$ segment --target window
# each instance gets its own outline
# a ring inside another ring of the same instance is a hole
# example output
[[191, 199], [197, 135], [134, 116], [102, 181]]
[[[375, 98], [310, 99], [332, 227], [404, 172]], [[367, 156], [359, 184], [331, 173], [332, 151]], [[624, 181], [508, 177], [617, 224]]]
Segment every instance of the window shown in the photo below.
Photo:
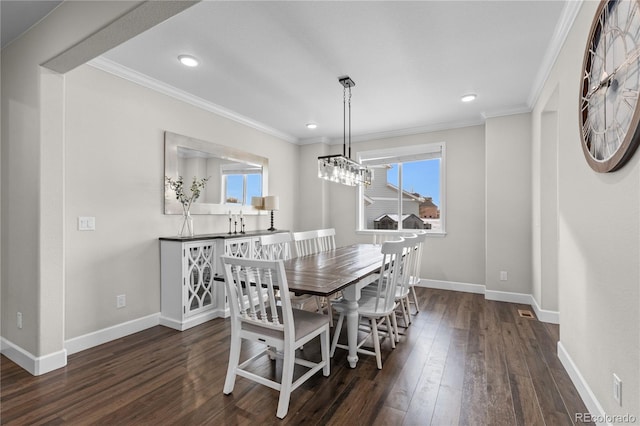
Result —
[[444, 233], [444, 195], [445, 143], [436, 143], [420, 145], [373, 151], [364, 151], [359, 153], [359, 161], [373, 171], [373, 180], [370, 187], [359, 187], [358, 215], [359, 231], [405, 230], [422, 229], [432, 233]]
[[238, 163], [239, 164], [228, 164], [222, 166], [222, 185], [223, 203], [228, 204], [251, 205], [251, 197], [257, 197], [262, 196], [262, 176], [261, 169]]

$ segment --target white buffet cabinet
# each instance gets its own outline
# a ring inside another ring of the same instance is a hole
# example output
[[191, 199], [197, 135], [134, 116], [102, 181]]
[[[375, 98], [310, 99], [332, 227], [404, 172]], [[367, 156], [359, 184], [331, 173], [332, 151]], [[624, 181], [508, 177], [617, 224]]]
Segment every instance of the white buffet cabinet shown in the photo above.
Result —
[[259, 257], [259, 236], [272, 233], [268, 231], [256, 231], [243, 234], [213, 234], [190, 237], [172, 237], [160, 238], [161, 266], [161, 309], [160, 324], [182, 331], [217, 317], [228, 317], [229, 313], [224, 284], [222, 267], [219, 257], [224, 254], [235, 256], [253, 258]]

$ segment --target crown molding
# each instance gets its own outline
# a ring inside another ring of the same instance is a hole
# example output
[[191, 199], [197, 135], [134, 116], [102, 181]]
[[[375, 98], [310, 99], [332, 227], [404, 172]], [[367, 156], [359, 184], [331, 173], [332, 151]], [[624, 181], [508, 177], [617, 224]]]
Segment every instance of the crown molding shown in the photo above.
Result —
[[239, 114], [235, 112], [179, 89], [134, 70], [124, 66], [104, 57], [100, 56], [86, 63], [95, 68], [132, 82], [155, 91], [166, 95], [205, 110], [255, 129], [293, 144], [299, 144], [298, 138], [278, 130]]
[[[433, 124], [417, 127], [393, 130], [389, 131], [364, 134], [356, 135], [352, 135], [351, 142], [353, 143], [408, 136], [439, 131], [484, 125], [485, 118], [481, 119], [468, 121], [459, 121]], [[342, 138], [310, 138], [298, 140], [298, 144], [303, 145], [317, 143], [323, 143], [329, 145], [340, 145], [344, 142]]]
[[521, 114], [529, 113], [533, 110], [528, 106], [522, 106], [518, 107], [503, 109], [498, 110], [498, 109], [487, 112], [482, 113], [483, 122], [489, 119], [499, 117], [514, 115]]
[[[535, 78], [526, 106], [497, 111], [484, 112], [479, 119], [470, 121], [438, 123], [423, 126], [352, 136], [351, 142], [359, 142], [399, 137], [474, 126], [479, 125], [484, 125], [485, 119], [531, 112], [538, 99], [561, 50], [584, 0], [570, 0], [566, 2], [544, 58]], [[304, 145], [319, 143], [330, 145], [338, 145], [343, 143], [342, 138], [317, 137], [311, 138], [299, 138], [268, 126], [213, 103], [140, 73], [101, 56], [90, 61], [88, 65], [174, 98], [242, 124], [293, 144]]]
[[544, 58], [533, 82], [530, 94], [527, 101], [527, 104], [531, 110], [538, 99], [562, 48], [571, 29], [584, 0], [570, 0], [566, 2]]

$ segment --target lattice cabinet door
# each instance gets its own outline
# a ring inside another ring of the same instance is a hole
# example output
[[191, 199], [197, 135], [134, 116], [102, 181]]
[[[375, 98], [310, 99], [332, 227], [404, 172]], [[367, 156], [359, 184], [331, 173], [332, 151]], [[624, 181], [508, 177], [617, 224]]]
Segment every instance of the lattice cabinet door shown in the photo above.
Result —
[[184, 263], [184, 274], [183, 278], [184, 298], [183, 308], [185, 317], [197, 314], [205, 310], [209, 310], [214, 307], [216, 302], [215, 297], [214, 270], [213, 265], [217, 258], [215, 255], [215, 246], [213, 241], [204, 241], [200, 242], [185, 244], [185, 251], [183, 259]]

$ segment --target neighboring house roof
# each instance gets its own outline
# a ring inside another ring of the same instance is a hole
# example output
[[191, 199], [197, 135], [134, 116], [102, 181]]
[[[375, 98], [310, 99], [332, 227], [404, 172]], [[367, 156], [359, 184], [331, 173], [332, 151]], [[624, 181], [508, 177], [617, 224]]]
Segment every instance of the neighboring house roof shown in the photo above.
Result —
[[[379, 221], [385, 217], [388, 217], [396, 222], [398, 222], [398, 215], [396, 214], [384, 214], [373, 220], [375, 221]], [[408, 217], [413, 216], [419, 219], [415, 214], [411, 213], [412, 214], [403, 214], [402, 217], [402, 221], [403, 221], [408, 218]]]
[[420, 207], [436, 207], [437, 209], [437, 205], [434, 204], [431, 197], [426, 197], [422, 203], [421, 202]]
[[[413, 193], [403, 190], [402, 191], [403, 196], [409, 197], [411, 199], [417, 202], [424, 202], [425, 198], [416, 193]], [[399, 191], [399, 188], [393, 184], [387, 183], [387, 187], [388, 187], [396, 191]]]

